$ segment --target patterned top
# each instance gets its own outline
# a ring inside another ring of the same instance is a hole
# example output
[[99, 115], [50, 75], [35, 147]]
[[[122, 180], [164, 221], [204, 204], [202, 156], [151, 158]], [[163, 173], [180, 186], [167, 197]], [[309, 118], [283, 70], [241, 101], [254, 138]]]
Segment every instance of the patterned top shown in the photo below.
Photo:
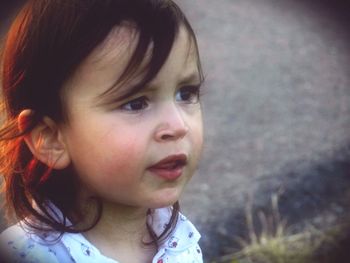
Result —
[[[54, 233], [46, 234], [39, 233], [25, 229], [23, 224], [18, 223], [4, 231], [0, 236], [0, 262], [27, 263], [99, 263], [118, 263], [118, 262], [101, 254], [99, 250], [92, 244], [81, 234], [64, 233], [61, 239], [57, 239], [58, 235]], [[157, 253], [153, 259], [152, 263], [203, 263], [202, 254], [198, 242], [200, 238], [200, 234], [193, 225], [186, 217], [180, 214], [176, 227], [170, 236], [160, 245]], [[164, 229], [169, 220], [171, 213], [171, 208], [155, 209], [152, 214], [148, 217], [149, 222], [152, 226], [155, 233], [159, 235]]]

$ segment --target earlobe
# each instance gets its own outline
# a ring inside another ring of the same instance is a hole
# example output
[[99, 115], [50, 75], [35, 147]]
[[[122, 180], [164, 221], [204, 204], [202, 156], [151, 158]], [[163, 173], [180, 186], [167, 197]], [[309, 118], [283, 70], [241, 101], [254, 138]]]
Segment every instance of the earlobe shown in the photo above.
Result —
[[[70, 159], [68, 151], [63, 139], [62, 134], [58, 126], [52, 119], [48, 117], [44, 117], [30, 132], [24, 135], [24, 139], [26, 144], [34, 156], [39, 160], [44, 163], [51, 168], [56, 169], [63, 169], [67, 167], [70, 163]], [[25, 131], [28, 124], [33, 113], [33, 110], [26, 109], [21, 112], [18, 117], [18, 127], [21, 132]]]

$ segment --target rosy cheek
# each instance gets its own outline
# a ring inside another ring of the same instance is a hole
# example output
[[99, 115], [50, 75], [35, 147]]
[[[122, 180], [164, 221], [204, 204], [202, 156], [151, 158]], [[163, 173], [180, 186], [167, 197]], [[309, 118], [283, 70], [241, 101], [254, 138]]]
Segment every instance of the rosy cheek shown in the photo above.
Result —
[[106, 169], [104, 174], [109, 177], [113, 177], [119, 174], [124, 174], [124, 175], [128, 174], [138, 168], [140, 164], [143, 154], [144, 156], [144, 151], [141, 143], [136, 139], [132, 137], [125, 136], [116, 143], [114, 144], [107, 144], [105, 147], [106, 150], [103, 155], [107, 155], [105, 159], [104, 165], [101, 166]]

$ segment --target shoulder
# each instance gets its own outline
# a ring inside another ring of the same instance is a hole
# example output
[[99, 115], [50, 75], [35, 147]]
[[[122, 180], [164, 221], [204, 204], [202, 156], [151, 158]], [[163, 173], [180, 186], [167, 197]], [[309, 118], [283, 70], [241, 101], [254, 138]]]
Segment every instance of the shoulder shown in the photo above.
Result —
[[35, 233], [30, 233], [23, 229], [19, 223], [15, 225], [10, 227], [0, 234], [0, 248], [1, 262], [8, 262], [39, 263], [59, 263], [57, 256], [56, 248], [58, 245], [54, 245], [47, 243], [43, 240], [39, 243], [39, 237], [34, 234]]

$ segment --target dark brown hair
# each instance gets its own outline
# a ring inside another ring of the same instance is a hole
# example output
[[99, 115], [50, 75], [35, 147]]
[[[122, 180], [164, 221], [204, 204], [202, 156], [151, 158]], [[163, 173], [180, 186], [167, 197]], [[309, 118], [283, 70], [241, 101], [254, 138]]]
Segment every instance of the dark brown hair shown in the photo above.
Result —
[[[27, 2], [11, 26], [3, 50], [2, 73], [3, 111], [5, 121], [0, 133], [1, 166], [0, 173], [4, 176], [3, 189], [6, 195], [5, 204], [9, 214], [14, 214], [17, 220], [23, 220], [32, 227], [43, 231], [76, 232], [88, 230], [96, 225], [102, 212], [102, 206], [98, 205], [95, 221], [87, 228], [78, 230], [73, 225], [66, 225], [66, 219], [71, 216], [76, 208], [73, 201], [76, 200], [77, 184], [72, 167], [61, 170], [54, 170], [34, 158], [23, 140], [23, 136], [28, 134], [46, 115], [58, 123], [67, 121], [61, 89], [63, 85], [87, 56], [107, 37], [113, 27], [129, 22], [135, 27], [139, 37], [135, 50], [124, 72], [118, 82], [128, 80], [140, 67], [140, 63], [152, 45], [150, 60], [144, 70], [143, 79], [125, 97], [138, 91], [155, 77], [167, 59], [178, 32], [180, 26], [185, 26], [191, 40], [198, 50], [195, 35], [190, 25], [179, 7], [172, 0], [33, 0]], [[167, 236], [175, 226], [180, 206], [176, 203], [173, 207], [173, 212], [170, 222], [162, 235], [157, 236], [150, 230], [156, 244]], [[18, 131], [17, 116], [25, 109], [31, 109], [33, 113], [28, 121], [25, 131]], [[51, 202], [62, 211], [64, 221], [57, 220], [54, 212], [47, 203]], [[200, 63], [198, 58], [198, 69], [201, 74]]]

